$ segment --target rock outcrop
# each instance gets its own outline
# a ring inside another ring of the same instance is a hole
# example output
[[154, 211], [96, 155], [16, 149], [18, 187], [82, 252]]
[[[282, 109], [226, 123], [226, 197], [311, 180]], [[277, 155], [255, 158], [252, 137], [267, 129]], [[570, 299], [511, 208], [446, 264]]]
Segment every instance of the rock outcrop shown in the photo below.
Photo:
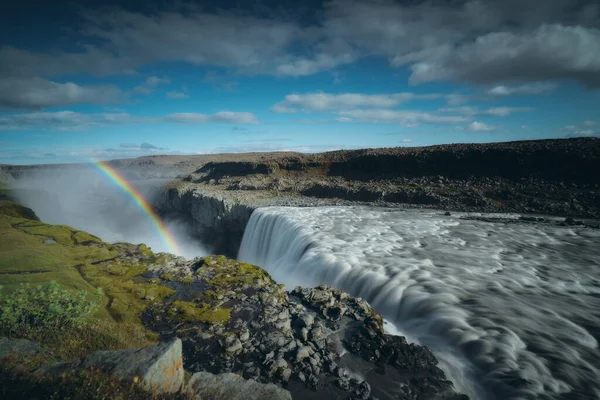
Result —
[[[313, 288], [298, 288], [288, 293], [259, 268], [222, 257], [211, 256], [190, 261], [177, 260], [158, 267], [152, 274], [173, 277], [173, 287], [177, 287], [177, 293], [167, 301], [150, 306], [142, 319], [165, 339], [175, 336], [182, 338], [184, 356], [188, 363], [185, 368], [193, 372], [207, 371], [213, 373], [229, 372], [263, 383], [275, 383], [290, 387], [291, 394], [302, 397], [309, 393], [317, 397], [332, 393], [341, 397], [390, 399], [407, 393], [432, 399], [459, 399], [452, 385], [437, 366], [437, 360], [426, 347], [406, 343], [405, 338], [385, 335], [382, 318], [364, 300], [350, 296], [344, 292], [325, 286]], [[187, 281], [185, 286], [177, 282]]]
[[47, 352], [44, 349], [35, 343], [24, 339], [14, 339], [12, 340], [5, 337], [0, 337], [0, 364], [3, 364], [7, 362], [11, 362], [14, 360], [22, 360], [29, 359], [43, 355]]
[[75, 376], [81, 371], [99, 371], [109, 377], [120, 381], [135, 382], [143, 389], [156, 394], [165, 393], [175, 393], [180, 391], [184, 382], [184, 375], [181, 340], [176, 338], [153, 346], [140, 349], [130, 349], [114, 351], [100, 351], [92, 353], [82, 359], [73, 362], [63, 363], [56, 363], [45, 366], [35, 371], [34, 375], [41, 380], [53, 380], [62, 378], [66, 376]]
[[292, 400], [290, 392], [279, 387], [273, 384], [261, 384], [253, 380], [245, 380], [241, 376], [230, 373], [225, 373], [216, 375], [205, 372], [200, 372], [192, 375], [186, 387], [185, 395], [191, 400], [202, 400], [206, 399], [217, 400]]

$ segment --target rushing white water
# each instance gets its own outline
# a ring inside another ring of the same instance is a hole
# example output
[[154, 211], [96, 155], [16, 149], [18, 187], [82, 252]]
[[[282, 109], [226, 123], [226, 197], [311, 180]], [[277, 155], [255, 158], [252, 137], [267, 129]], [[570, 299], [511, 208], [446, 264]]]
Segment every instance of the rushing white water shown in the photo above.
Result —
[[535, 224], [488, 222], [461, 219], [465, 214], [444, 216], [438, 211], [402, 210], [359, 207], [331, 207], [309, 208], [272, 207], [255, 210], [246, 228], [238, 258], [264, 267], [274, 278], [288, 286], [328, 284], [364, 298], [402, 333], [431, 348], [450, 378], [474, 398], [499, 399], [600, 399], [600, 358], [597, 341], [600, 335], [600, 231], [582, 227], [562, 227], [550, 224]]

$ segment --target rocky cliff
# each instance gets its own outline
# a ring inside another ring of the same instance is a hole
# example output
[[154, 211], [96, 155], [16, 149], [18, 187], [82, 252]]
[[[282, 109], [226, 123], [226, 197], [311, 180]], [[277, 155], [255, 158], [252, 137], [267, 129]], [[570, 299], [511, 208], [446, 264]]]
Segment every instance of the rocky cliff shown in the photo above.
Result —
[[[180, 175], [177, 183], [157, 192], [155, 205], [164, 215], [178, 215], [192, 223], [200, 239], [224, 253], [235, 257], [246, 222], [253, 209], [261, 206], [278, 205], [308, 206], [352, 204], [374, 204], [389, 207], [425, 207], [456, 211], [531, 213], [600, 219], [600, 176], [595, 171], [600, 170], [600, 139], [581, 138], [488, 144], [461, 144], [413, 148], [371, 149], [333, 152], [309, 155], [293, 153], [260, 153], [223, 156], [221, 161], [216, 155], [209, 159], [192, 158]], [[195, 161], [197, 169], [189, 173]]]

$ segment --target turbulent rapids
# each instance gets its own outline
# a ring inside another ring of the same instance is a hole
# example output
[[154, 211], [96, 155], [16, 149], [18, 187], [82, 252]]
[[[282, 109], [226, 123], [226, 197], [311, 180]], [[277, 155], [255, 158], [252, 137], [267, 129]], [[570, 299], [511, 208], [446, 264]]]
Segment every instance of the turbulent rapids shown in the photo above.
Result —
[[357, 207], [284, 208], [270, 207], [255, 210], [245, 231], [238, 259], [262, 266], [277, 280], [291, 288], [297, 285], [312, 286], [325, 283], [366, 299], [403, 335], [432, 349], [451, 379], [474, 398], [497, 399], [583, 399], [600, 397], [600, 366], [597, 340], [600, 332], [600, 231], [587, 228], [536, 223], [516, 223], [517, 216], [502, 215], [514, 222], [489, 222], [462, 218], [468, 215], [460, 212], [446, 217], [439, 211], [397, 210]]

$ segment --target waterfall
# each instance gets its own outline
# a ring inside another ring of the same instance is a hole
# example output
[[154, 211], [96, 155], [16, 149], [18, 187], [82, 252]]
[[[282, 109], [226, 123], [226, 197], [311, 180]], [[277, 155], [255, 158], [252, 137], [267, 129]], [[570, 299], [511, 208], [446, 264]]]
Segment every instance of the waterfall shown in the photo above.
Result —
[[[366, 300], [405, 336], [431, 348], [449, 377], [463, 391], [475, 398], [499, 399], [520, 398], [559, 398], [584, 384], [599, 389], [600, 372], [594, 364], [598, 343], [585, 327], [583, 315], [593, 320], [593, 326], [600, 327], [599, 290], [593, 270], [598, 269], [600, 232], [534, 225], [493, 223], [461, 219], [460, 215], [444, 216], [434, 211], [407, 211], [357, 207], [323, 207], [315, 208], [267, 207], [254, 211], [245, 230], [238, 259], [264, 267], [275, 279], [289, 287], [327, 284]], [[570, 372], [564, 371], [564, 364], [572, 366]], [[558, 355], [556, 349], [569, 349]]]

